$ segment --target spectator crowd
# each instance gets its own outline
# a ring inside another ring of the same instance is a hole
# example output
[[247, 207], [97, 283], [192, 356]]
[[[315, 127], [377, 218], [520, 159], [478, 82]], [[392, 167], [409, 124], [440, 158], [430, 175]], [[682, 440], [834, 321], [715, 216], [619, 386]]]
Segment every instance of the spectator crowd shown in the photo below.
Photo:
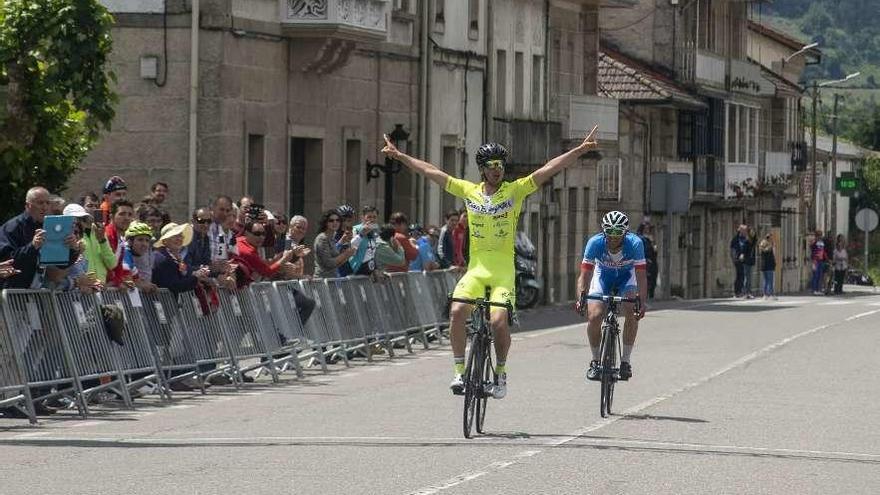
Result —
[[[200, 301], [217, 302], [216, 289], [239, 290], [256, 281], [343, 277], [357, 274], [381, 280], [389, 272], [426, 271], [467, 266], [468, 256], [466, 211], [449, 211], [441, 228], [410, 223], [406, 213], [397, 212], [381, 224], [376, 207], [365, 205], [358, 210], [348, 204], [326, 211], [318, 220], [269, 210], [246, 195], [237, 202], [223, 194], [193, 211], [188, 219], [173, 219], [165, 207], [172, 192], [167, 183], [157, 181], [140, 201], [133, 201], [124, 178], [115, 175], [106, 181], [99, 196], [89, 191], [74, 199], [63, 198], [42, 187], [33, 187], [27, 192], [22, 213], [6, 221], [0, 229], [0, 288], [95, 292], [109, 288], [132, 289], [149, 292], [164, 288], [176, 295], [193, 291]], [[48, 215], [72, 216], [72, 228], [63, 240], [47, 234], [43, 224]], [[65, 263], [56, 264], [41, 263], [41, 250], [48, 244], [61, 242], [70, 254]], [[294, 297], [304, 324], [309, 318], [316, 303], [298, 291]], [[51, 404], [36, 404], [39, 415], [56, 412]], [[197, 385], [183, 381], [175, 383], [177, 390], [191, 390]], [[227, 376], [216, 375], [212, 384], [229, 384]], [[316, 235], [311, 238], [310, 226], [317, 225]], [[0, 413], [15, 415], [15, 408]]]

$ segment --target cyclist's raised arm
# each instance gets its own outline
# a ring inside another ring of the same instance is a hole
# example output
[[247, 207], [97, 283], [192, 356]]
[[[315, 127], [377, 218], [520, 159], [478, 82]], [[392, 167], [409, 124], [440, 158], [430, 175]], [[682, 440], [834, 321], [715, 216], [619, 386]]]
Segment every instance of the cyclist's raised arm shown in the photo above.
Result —
[[399, 151], [391, 142], [388, 136], [384, 134], [385, 145], [381, 151], [388, 157], [399, 161], [410, 169], [423, 175], [439, 185], [445, 189], [450, 176], [431, 163], [417, 159]]
[[598, 148], [598, 144], [594, 137], [598, 129], [598, 124], [596, 124], [585, 138], [583, 142], [575, 148], [554, 158], [532, 174], [533, 180], [538, 187], [562, 170], [575, 163], [582, 154], [590, 150]]

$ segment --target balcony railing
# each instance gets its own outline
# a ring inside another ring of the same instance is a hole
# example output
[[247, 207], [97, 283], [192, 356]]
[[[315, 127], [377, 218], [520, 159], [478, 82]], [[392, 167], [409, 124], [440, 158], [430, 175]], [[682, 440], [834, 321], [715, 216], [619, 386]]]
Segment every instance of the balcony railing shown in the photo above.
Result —
[[727, 68], [727, 64], [725, 58], [710, 52], [698, 49], [696, 53], [695, 72], [695, 78], [696, 82], [720, 88], [724, 88], [726, 84]]
[[763, 172], [762, 180], [765, 180], [769, 178], [790, 175], [792, 171], [791, 154], [786, 152], [769, 152], [765, 152], [765, 164]]
[[354, 41], [381, 41], [387, 38], [388, 26], [391, 4], [388, 0], [280, 0], [282, 30], [289, 36], [310, 37], [333, 37], [347, 39]]
[[678, 45], [676, 56], [676, 76], [681, 82], [689, 84], [699, 84], [713, 87], [719, 89], [726, 89], [727, 79], [727, 60], [722, 56], [709, 51], [697, 48], [695, 43], [690, 39]]
[[693, 185], [693, 190], [694, 196], [703, 195], [721, 196], [724, 192], [724, 170], [722, 161], [715, 156], [707, 155], [701, 155], [694, 158]]
[[759, 179], [759, 166], [756, 164], [742, 163], [727, 163], [725, 173], [726, 178], [725, 197], [737, 197], [750, 196], [754, 195], [754, 188], [757, 187]]

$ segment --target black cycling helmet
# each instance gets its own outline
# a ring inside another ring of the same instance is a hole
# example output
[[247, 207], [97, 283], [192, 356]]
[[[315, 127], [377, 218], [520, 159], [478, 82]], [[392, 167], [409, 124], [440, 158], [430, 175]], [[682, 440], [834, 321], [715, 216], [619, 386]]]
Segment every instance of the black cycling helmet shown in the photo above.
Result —
[[509, 156], [509, 154], [506, 148], [500, 144], [496, 143], [488, 143], [481, 145], [477, 151], [475, 158], [479, 167], [485, 166], [486, 163], [491, 160], [500, 160], [506, 163]]
[[356, 214], [354, 208], [348, 204], [344, 204], [337, 207], [336, 211], [339, 216], [345, 218], [354, 218]]

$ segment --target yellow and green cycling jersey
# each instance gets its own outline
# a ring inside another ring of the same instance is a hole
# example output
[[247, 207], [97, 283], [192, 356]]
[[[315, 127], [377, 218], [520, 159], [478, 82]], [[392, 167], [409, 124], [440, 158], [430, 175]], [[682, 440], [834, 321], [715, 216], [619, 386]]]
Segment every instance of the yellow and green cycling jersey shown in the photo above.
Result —
[[468, 218], [470, 257], [468, 271], [455, 288], [454, 297], [473, 299], [485, 297], [485, 287], [491, 287], [491, 301], [503, 303], [509, 302], [513, 305], [515, 289], [514, 246], [518, 221], [523, 202], [526, 197], [538, 189], [531, 175], [530, 175], [514, 181], [503, 182], [495, 193], [491, 195], [484, 194], [483, 185], [460, 179], [450, 177], [446, 185], [446, 191], [464, 200]]

